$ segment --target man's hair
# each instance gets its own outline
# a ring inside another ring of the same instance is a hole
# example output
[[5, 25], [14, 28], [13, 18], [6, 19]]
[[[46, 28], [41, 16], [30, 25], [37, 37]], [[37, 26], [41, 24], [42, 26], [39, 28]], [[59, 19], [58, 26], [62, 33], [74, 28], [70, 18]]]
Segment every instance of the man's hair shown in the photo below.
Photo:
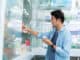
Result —
[[60, 19], [63, 24], [64, 22], [65, 17], [64, 19], [64, 13], [60, 10], [56, 10], [51, 12], [51, 16], [53, 16], [57, 19]]

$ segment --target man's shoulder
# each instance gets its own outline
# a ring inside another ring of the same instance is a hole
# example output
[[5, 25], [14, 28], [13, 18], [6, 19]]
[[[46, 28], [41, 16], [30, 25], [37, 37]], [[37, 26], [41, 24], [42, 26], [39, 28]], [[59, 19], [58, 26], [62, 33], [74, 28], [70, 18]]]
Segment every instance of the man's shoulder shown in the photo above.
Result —
[[71, 37], [71, 33], [69, 29], [65, 27], [64, 26], [64, 30], [63, 31], [64, 35], [68, 35], [69, 36], [70, 35]]

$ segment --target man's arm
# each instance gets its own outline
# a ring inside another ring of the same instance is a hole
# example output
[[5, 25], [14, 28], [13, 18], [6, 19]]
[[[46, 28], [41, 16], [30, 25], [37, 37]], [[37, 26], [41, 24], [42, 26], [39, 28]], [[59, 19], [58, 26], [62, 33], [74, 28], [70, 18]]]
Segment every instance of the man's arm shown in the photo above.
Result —
[[45, 39], [44, 37], [43, 42], [50, 46], [54, 49], [55, 49], [55, 51], [57, 46], [52, 43], [51, 40], [50, 40], [46, 38]]
[[[38, 32], [34, 31], [33, 30], [29, 28], [25, 28], [24, 30], [26, 34], [27, 33], [30, 32], [32, 35], [37, 36], [38, 36]], [[48, 45], [53, 45], [51, 41], [46, 37], [47, 38], [44, 38], [42, 39], [44, 43], [46, 43]]]
[[30, 33], [35, 36], [38, 36], [38, 32], [34, 31], [30, 28], [29, 27], [25, 27], [23, 23], [22, 27], [22, 31], [25, 33]]
[[[35, 31], [34, 32], [31, 28], [25, 27], [23, 24], [22, 29], [24, 31], [26, 32], [24, 33], [30, 33], [35, 36], [38, 36], [39, 33]], [[43, 42], [50, 46], [52, 46], [52, 44], [54, 48], [54, 46], [52, 42], [46, 37], [47, 38], [42, 38]], [[47, 35], [47, 34], [46, 33], [46, 35]]]
[[33, 29], [27, 28], [26, 31], [27, 31], [33, 35], [36, 36], [38, 36], [38, 32], [36, 31], [31, 30]]

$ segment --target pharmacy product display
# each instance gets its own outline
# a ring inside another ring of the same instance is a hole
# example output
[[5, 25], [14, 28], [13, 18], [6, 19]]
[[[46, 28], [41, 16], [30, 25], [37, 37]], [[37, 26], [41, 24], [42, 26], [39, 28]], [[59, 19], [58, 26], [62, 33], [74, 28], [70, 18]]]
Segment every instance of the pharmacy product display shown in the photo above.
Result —
[[23, 7], [23, 1], [19, 0], [14, 0], [10, 1], [12, 0], [7, 0], [6, 3], [6, 9], [5, 18], [5, 22], [4, 35], [4, 46], [3, 51], [4, 49], [3, 54], [3, 59], [6, 60], [7, 59], [8, 60], [12, 60], [12, 58], [19, 56], [21, 52], [22, 38], [21, 39], [22, 33], [21, 34], [22, 30], [21, 32], [22, 21]]
[[39, 3], [39, 8], [42, 9], [46, 9], [44, 10], [48, 9], [46, 10], [57, 9], [57, 8], [60, 9], [70, 9], [71, 7], [72, 1], [70, 0], [42, 0], [44, 1], [40, 0]]

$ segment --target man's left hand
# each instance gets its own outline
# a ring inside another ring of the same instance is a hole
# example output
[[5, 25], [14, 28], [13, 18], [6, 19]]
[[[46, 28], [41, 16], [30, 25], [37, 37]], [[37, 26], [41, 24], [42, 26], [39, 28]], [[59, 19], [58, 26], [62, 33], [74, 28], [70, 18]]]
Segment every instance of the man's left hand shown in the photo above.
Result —
[[56, 45], [55, 45], [51, 42], [52, 41], [46, 38], [44, 38], [43, 41], [44, 42], [48, 45], [51, 46], [52, 44], [53, 48], [57, 49], [56, 48]]

